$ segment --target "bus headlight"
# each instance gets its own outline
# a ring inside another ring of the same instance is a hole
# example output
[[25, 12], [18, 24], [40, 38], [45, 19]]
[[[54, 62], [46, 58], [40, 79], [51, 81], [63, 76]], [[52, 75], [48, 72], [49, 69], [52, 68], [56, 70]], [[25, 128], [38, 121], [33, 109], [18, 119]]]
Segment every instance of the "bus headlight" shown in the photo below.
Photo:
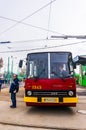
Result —
[[30, 96], [32, 95], [32, 92], [31, 91], [27, 91], [27, 95]]
[[73, 91], [69, 91], [68, 94], [69, 96], [73, 96], [74, 92], [73, 94]]

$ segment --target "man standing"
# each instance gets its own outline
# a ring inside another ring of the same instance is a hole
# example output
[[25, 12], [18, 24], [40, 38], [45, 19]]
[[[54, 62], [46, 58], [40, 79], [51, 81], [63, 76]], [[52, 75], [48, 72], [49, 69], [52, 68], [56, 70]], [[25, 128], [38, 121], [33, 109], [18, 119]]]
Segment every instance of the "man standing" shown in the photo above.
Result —
[[14, 74], [13, 78], [13, 82], [11, 83], [9, 93], [10, 91], [11, 95], [12, 105], [9, 107], [13, 108], [16, 108], [16, 94], [18, 91], [19, 85], [19, 81], [16, 74]]

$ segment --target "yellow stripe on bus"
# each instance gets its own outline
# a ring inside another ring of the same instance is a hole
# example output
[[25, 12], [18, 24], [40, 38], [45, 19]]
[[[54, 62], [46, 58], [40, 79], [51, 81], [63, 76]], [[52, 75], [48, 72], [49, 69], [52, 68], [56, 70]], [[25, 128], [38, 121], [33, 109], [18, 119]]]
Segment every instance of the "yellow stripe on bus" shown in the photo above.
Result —
[[64, 98], [63, 101], [65, 103], [77, 103], [78, 101], [78, 97], [72, 97], [70, 98]]
[[63, 102], [59, 102], [59, 98], [55, 97], [43, 97], [41, 98], [41, 102], [38, 102], [38, 98], [36, 97], [25, 97], [24, 95], [24, 102], [28, 102], [37, 103], [77, 103], [78, 101], [78, 97], [65, 97], [63, 98]]
[[24, 102], [37, 102], [37, 98], [35, 97], [24, 97]]

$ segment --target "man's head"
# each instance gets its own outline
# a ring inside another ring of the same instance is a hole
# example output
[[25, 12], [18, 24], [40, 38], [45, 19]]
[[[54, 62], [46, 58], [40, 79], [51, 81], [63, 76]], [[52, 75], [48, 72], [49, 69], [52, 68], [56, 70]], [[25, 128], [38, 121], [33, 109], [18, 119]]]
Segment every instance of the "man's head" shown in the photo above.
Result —
[[18, 77], [17, 76], [15, 73], [13, 76], [14, 79]]
[[59, 66], [59, 70], [63, 70], [63, 64], [60, 64]]

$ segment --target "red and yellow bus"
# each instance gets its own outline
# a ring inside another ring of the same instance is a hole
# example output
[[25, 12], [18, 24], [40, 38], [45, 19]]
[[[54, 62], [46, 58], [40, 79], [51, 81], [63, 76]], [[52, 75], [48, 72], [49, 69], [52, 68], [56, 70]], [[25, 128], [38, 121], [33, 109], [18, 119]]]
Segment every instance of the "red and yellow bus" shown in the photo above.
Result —
[[[27, 106], [73, 106], [75, 107], [78, 101], [78, 98], [76, 94], [76, 80], [74, 76], [74, 65], [75, 67], [72, 57], [72, 53], [70, 52], [41, 52], [37, 53], [31, 53], [27, 54], [26, 63], [26, 73], [25, 86], [25, 91], [24, 102], [25, 102]], [[63, 69], [66, 73], [60, 75], [59, 70], [59, 66], [62, 65], [63, 65]]]

